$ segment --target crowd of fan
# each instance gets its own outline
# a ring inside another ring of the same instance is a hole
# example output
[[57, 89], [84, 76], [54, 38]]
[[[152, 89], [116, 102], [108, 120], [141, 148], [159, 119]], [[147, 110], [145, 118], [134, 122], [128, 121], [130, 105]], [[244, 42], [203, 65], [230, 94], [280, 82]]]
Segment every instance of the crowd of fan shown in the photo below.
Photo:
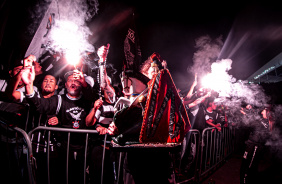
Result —
[[[12, 125], [8, 120], [6, 126], [1, 123], [1, 173], [12, 182], [19, 183], [26, 171], [17, 169], [11, 174], [9, 167], [15, 167], [22, 164], [21, 157], [24, 151], [15, 134], [7, 135], [7, 126], [19, 126], [27, 132], [38, 126], [80, 129], [95, 129], [98, 134], [90, 134], [87, 155], [87, 167], [88, 179], [90, 183], [101, 183], [101, 172], [104, 146], [104, 138], [106, 134], [112, 135], [107, 137], [108, 143], [118, 131], [113, 122], [115, 112], [114, 105], [120, 97], [130, 98], [126, 92], [130, 87], [120, 82], [119, 85], [114, 85], [107, 73], [106, 66], [103, 66], [107, 51], [107, 47], [103, 46], [98, 49], [100, 74], [105, 78], [99, 81], [83, 68], [83, 64], [68, 68], [67, 72], [62, 76], [42, 70], [35, 57], [31, 55], [23, 60], [16, 61], [10, 70], [10, 80], [0, 80], [1, 94], [1, 100], [13, 104], [16, 110], [18, 104], [28, 104], [30, 114], [28, 124], [24, 121]], [[231, 126], [232, 122], [228, 118], [227, 108], [222, 104], [216, 103], [217, 93], [203, 88], [195, 89], [197, 85], [197, 73], [195, 79], [187, 95], [179, 93], [186, 108], [192, 128], [202, 131], [208, 127], [214, 127], [219, 133], [223, 127]], [[242, 183], [247, 183], [254, 175], [247, 166], [251, 162], [254, 150], [259, 145], [264, 145], [274, 127], [274, 121], [271, 115], [271, 108], [262, 109], [260, 118], [254, 118], [253, 123], [257, 123], [248, 140], [242, 168]], [[66, 177], [64, 168], [66, 164], [65, 153], [68, 140], [65, 132], [52, 132], [50, 140], [50, 158], [51, 183], [63, 183]], [[161, 165], [157, 169], [163, 168], [159, 173], [155, 172], [148, 175], [154, 175], [156, 179], [143, 176], [133, 172], [143, 172], [133, 168], [129, 162], [124, 168], [124, 183], [160, 182], [167, 183], [175, 183], [169, 155], [158, 154], [151, 158], [159, 158], [159, 162], [153, 161]], [[70, 141], [70, 150], [69, 169], [70, 183], [81, 183], [83, 177], [84, 149], [85, 134], [73, 134]], [[37, 164], [36, 175], [38, 183], [46, 183], [47, 171], [46, 159], [47, 141], [47, 131], [37, 131], [31, 137], [34, 155]], [[106, 145], [104, 169], [103, 183], [115, 183], [118, 155]], [[153, 65], [150, 59], [145, 68], [143, 64], [142, 74], [150, 80], [156, 75], [161, 67], [166, 65], [165, 61], [159, 65]], [[243, 119], [258, 113], [251, 113], [251, 106], [247, 105], [241, 108], [240, 117]], [[189, 140], [189, 134], [184, 138]], [[163, 163], [164, 158], [169, 162]], [[183, 151], [190, 148], [184, 147]], [[124, 160], [129, 161], [129, 156]], [[20, 115], [17, 119], [23, 119]], [[0, 116], [5, 118], [4, 114]]]

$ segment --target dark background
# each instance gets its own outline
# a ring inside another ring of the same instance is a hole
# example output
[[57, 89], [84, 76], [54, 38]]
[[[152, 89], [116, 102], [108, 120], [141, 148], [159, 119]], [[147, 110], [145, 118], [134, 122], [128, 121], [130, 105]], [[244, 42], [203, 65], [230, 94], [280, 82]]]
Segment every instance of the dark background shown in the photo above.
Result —
[[[104, 0], [99, 2], [99, 7], [98, 14], [93, 17], [91, 21], [87, 22], [90, 28], [94, 33], [90, 40], [97, 47], [109, 43], [112, 45], [108, 56], [108, 63], [112, 63], [120, 74], [124, 58], [123, 47], [123, 42], [128, 29], [129, 17], [125, 12], [134, 12], [136, 28], [139, 38], [143, 61], [147, 59], [153, 52], [157, 52], [167, 61], [169, 69], [177, 87], [183, 91], [188, 90], [193, 82], [193, 73], [188, 72], [188, 68], [193, 65], [193, 59], [194, 53], [198, 50], [195, 47], [195, 40], [200, 37], [207, 35], [214, 39], [221, 36], [224, 43], [219, 59], [232, 59], [232, 69], [228, 72], [237, 79], [245, 80], [251, 75], [274, 57], [281, 52], [282, 48], [281, 40], [282, 38], [282, 13], [281, 8], [278, 2], [266, 1], [261, 2], [249, 1], [228, 1], [224, 2], [206, 1], [154, 1], [145, 0], [141, 1], [117, 0]], [[42, 0], [18, 1], [1, 1], [1, 8], [0, 17], [1, 25], [0, 46], [2, 77], [7, 75], [7, 66], [12, 59], [22, 57], [27, 49], [32, 38], [44, 14], [44, 8], [47, 8], [48, 2]], [[275, 98], [279, 101], [280, 83], [273, 84], [264, 84], [268, 93], [274, 93]]]

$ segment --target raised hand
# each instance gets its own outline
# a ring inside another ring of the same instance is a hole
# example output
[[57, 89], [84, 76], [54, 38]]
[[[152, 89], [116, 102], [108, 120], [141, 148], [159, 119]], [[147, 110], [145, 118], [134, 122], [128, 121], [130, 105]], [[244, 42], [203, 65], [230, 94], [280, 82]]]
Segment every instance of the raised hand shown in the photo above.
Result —
[[35, 61], [36, 63], [36, 56], [32, 55], [30, 55], [24, 59], [24, 67], [27, 67], [35, 65], [34, 64]]
[[95, 101], [93, 109], [94, 108], [96, 110], [100, 108], [103, 104], [103, 100], [101, 99], [99, 99]]
[[34, 62], [36, 62], [36, 57], [34, 55], [30, 55], [24, 59], [24, 66], [22, 70], [21, 69], [21, 73], [22, 81], [23, 81], [25, 85], [32, 84], [35, 78], [35, 75]]
[[104, 62], [107, 56], [109, 48], [109, 44], [106, 46], [102, 46], [98, 49], [97, 54], [100, 60], [98, 61], [103, 62]]
[[84, 87], [88, 86], [87, 85], [87, 83], [86, 83], [84, 75], [82, 71], [82, 67], [80, 71], [76, 69], [72, 72], [75, 72], [73, 74], [73, 78], [77, 81]]
[[26, 66], [28, 67], [24, 67], [21, 71], [20, 74], [23, 82], [25, 85], [29, 85], [34, 83], [33, 82], [35, 78], [35, 73], [34, 66]]

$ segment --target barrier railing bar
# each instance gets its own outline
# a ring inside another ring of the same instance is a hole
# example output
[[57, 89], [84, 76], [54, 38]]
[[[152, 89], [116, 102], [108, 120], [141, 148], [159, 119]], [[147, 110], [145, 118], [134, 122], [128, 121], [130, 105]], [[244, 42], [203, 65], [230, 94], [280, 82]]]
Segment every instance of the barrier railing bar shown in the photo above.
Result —
[[50, 141], [51, 131], [48, 131], [48, 137], [47, 142], [48, 140], [47, 145], [47, 172], [48, 180], [48, 184], [50, 184], [50, 164], [49, 166], [50, 160]]
[[99, 133], [95, 130], [87, 129], [78, 129], [68, 128], [52, 127], [39, 126], [35, 128], [28, 133], [28, 134], [30, 137], [32, 133], [39, 130], [46, 130], [55, 131], [66, 132], [81, 133]]
[[[70, 139], [71, 133], [84, 133], [86, 134], [86, 138], [84, 156], [84, 171], [85, 171], [86, 171], [87, 153], [88, 141], [89, 133], [99, 133], [95, 130], [87, 129], [74, 129], [70, 128], [52, 127], [39, 126], [35, 128], [28, 133], [29, 137], [31, 137], [31, 136], [35, 131], [44, 130], [48, 131], [47, 153], [47, 164], [48, 184], [50, 184], [51, 183], [50, 178], [50, 165], [49, 167], [50, 159], [50, 143], [51, 131], [66, 132], [68, 133], [67, 149], [66, 164], [66, 183], [68, 184], [69, 178], [69, 171], [68, 166], [69, 168], [69, 162], [68, 162], [70, 157], [69, 153], [70, 149]], [[85, 172], [84, 173], [83, 178], [85, 184], [86, 182], [86, 172]], [[105, 152], [105, 148], [104, 146], [103, 155]], [[102, 173], [103, 175], [103, 171], [102, 169]], [[104, 162], [104, 160], [101, 161]]]
[[25, 131], [20, 128], [16, 127], [11, 128], [21, 133], [23, 136], [26, 143], [28, 152], [27, 153], [27, 165], [28, 171], [29, 181], [31, 184], [33, 183], [35, 184], [36, 182], [34, 178], [34, 177], [33, 173], [34, 174], [32, 170], [32, 168], [34, 165], [33, 155], [32, 150], [31, 141], [29, 137]]
[[[182, 181], [177, 182], [177, 184], [187, 183], [188, 182], [193, 180], [196, 181], [197, 181], [199, 177], [198, 173], [199, 174], [198, 166], [199, 164], [198, 160], [199, 158], [199, 153], [201, 146], [201, 141], [200, 143], [201, 137], [201, 135], [199, 130], [195, 129], [191, 129], [188, 131], [192, 133], [191, 134], [190, 137], [193, 136], [194, 141], [195, 139], [196, 148], [196, 152], [194, 160], [191, 162], [195, 162], [195, 168], [194, 173], [192, 177]], [[192, 139], [193, 138], [189, 138], [189, 141], [192, 141]]]
[[119, 155], [119, 159], [118, 172], [117, 179], [117, 183], [119, 183], [120, 177], [121, 164], [122, 158], [122, 152], [120, 152]]
[[69, 159], [69, 151], [70, 147], [69, 149], [70, 145], [70, 132], [68, 132], [68, 137], [67, 146], [67, 150], [66, 165], [66, 184], [68, 184], [68, 172], [69, 174], [68, 170], [69, 171], [68, 167], [69, 165], [69, 161], [68, 163]]
[[[227, 127], [223, 127], [221, 132], [219, 135], [217, 129], [213, 128], [207, 128], [203, 130], [202, 135], [201, 154], [201, 159], [199, 173], [199, 181], [203, 179], [204, 176], [222, 162], [230, 155], [231, 155], [234, 150], [234, 143], [235, 143], [233, 139], [235, 136], [234, 128]], [[210, 164], [208, 168], [206, 164], [207, 162], [207, 151], [209, 150], [209, 151]], [[210, 144], [209, 138], [208, 140], [207, 137], [211, 137], [210, 138], [213, 143]], [[218, 154], [216, 153], [220, 153], [220, 158], [217, 158]], [[212, 129], [216, 130], [212, 133], [211, 134]], [[203, 154], [206, 153], [206, 156]], [[210, 135], [213, 134], [213, 136]]]
[[84, 159], [84, 174], [83, 178], [84, 184], [86, 183], [86, 171], [85, 173], [86, 169], [87, 155], [88, 140], [89, 135], [90, 134], [86, 133], [86, 140], [85, 144]]
[[105, 134], [104, 143], [103, 151], [102, 160], [102, 164], [101, 179], [101, 184], [103, 184], [103, 178], [104, 164], [105, 155], [106, 145], [107, 134]]

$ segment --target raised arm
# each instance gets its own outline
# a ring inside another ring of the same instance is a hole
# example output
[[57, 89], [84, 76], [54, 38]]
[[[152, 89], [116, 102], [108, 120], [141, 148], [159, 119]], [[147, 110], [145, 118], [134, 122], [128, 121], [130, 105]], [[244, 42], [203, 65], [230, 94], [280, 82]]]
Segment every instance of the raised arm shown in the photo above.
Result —
[[[211, 96], [211, 92], [208, 92], [207, 94], [203, 96], [198, 98], [192, 102], [190, 103], [188, 103], [188, 107], [191, 108], [205, 101], [206, 98]], [[184, 101], [184, 104], [187, 105], [185, 102], [187, 101]]]
[[18, 86], [21, 79], [22, 71], [18, 72], [14, 77], [13, 75], [9, 81], [8, 80], [6, 91], [5, 89], [5, 94], [10, 100], [15, 101], [19, 101], [21, 98], [21, 93], [18, 91], [16, 91], [17, 87]]
[[107, 85], [107, 81], [106, 64], [106, 59], [108, 52], [108, 46], [102, 46], [98, 49], [97, 54], [99, 58], [98, 65], [99, 63], [100, 79], [100, 86], [103, 90]]
[[206, 120], [206, 123], [211, 126], [217, 128], [220, 133], [221, 130], [221, 124], [219, 123], [215, 124], [214, 120], [210, 119]]
[[190, 99], [193, 93], [194, 89], [197, 84], [197, 73], [195, 73], [195, 79], [191, 87], [190, 88], [190, 89], [185, 98]]
[[100, 75], [100, 87], [103, 92], [104, 90], [106, 94], [107, 92], [107, 95], [111, 103], [114, 103], [115, 101], [115, 97], [116, 97], [114, 88], [111, 85], [111, 83], [107, 75], [106, 68], [106, 59], [109, 47], [109, 45], [107, 46], [102, 46], [98, 49], [97, 53], [99, 57], [99, 62], [98, 60], [99, 65]]
[[23, 66], [18, 66], [18, 67], [13, 69], [10, 73], [12, 77], [9, 81], [8, 84], [7, 88], [5, 92], [8, 98], [14, 101], [19, 101], [22, 97], [22, 93], [16, 90], [19, 88], [20, 82], [22, 80], [27, 89], [28, 87], [28, 92], [33, 93], [33, 82], [35, 78], [34, 67], [33, 65], [36, 60], [36, 57], [32, 55], [29, 56], [23, 60]]
[[97, 100], [96, 100], [93, 107], [90, 112], [87, 116], [85, 120], [86, 124], [86, 126], [89, 126], [87, 127], [95, 125], [96, 121], [97, 123], [97, 118], [95, 116], [97, 110], [102, 106], [103, 102], [103, 100], [99, 99]]

